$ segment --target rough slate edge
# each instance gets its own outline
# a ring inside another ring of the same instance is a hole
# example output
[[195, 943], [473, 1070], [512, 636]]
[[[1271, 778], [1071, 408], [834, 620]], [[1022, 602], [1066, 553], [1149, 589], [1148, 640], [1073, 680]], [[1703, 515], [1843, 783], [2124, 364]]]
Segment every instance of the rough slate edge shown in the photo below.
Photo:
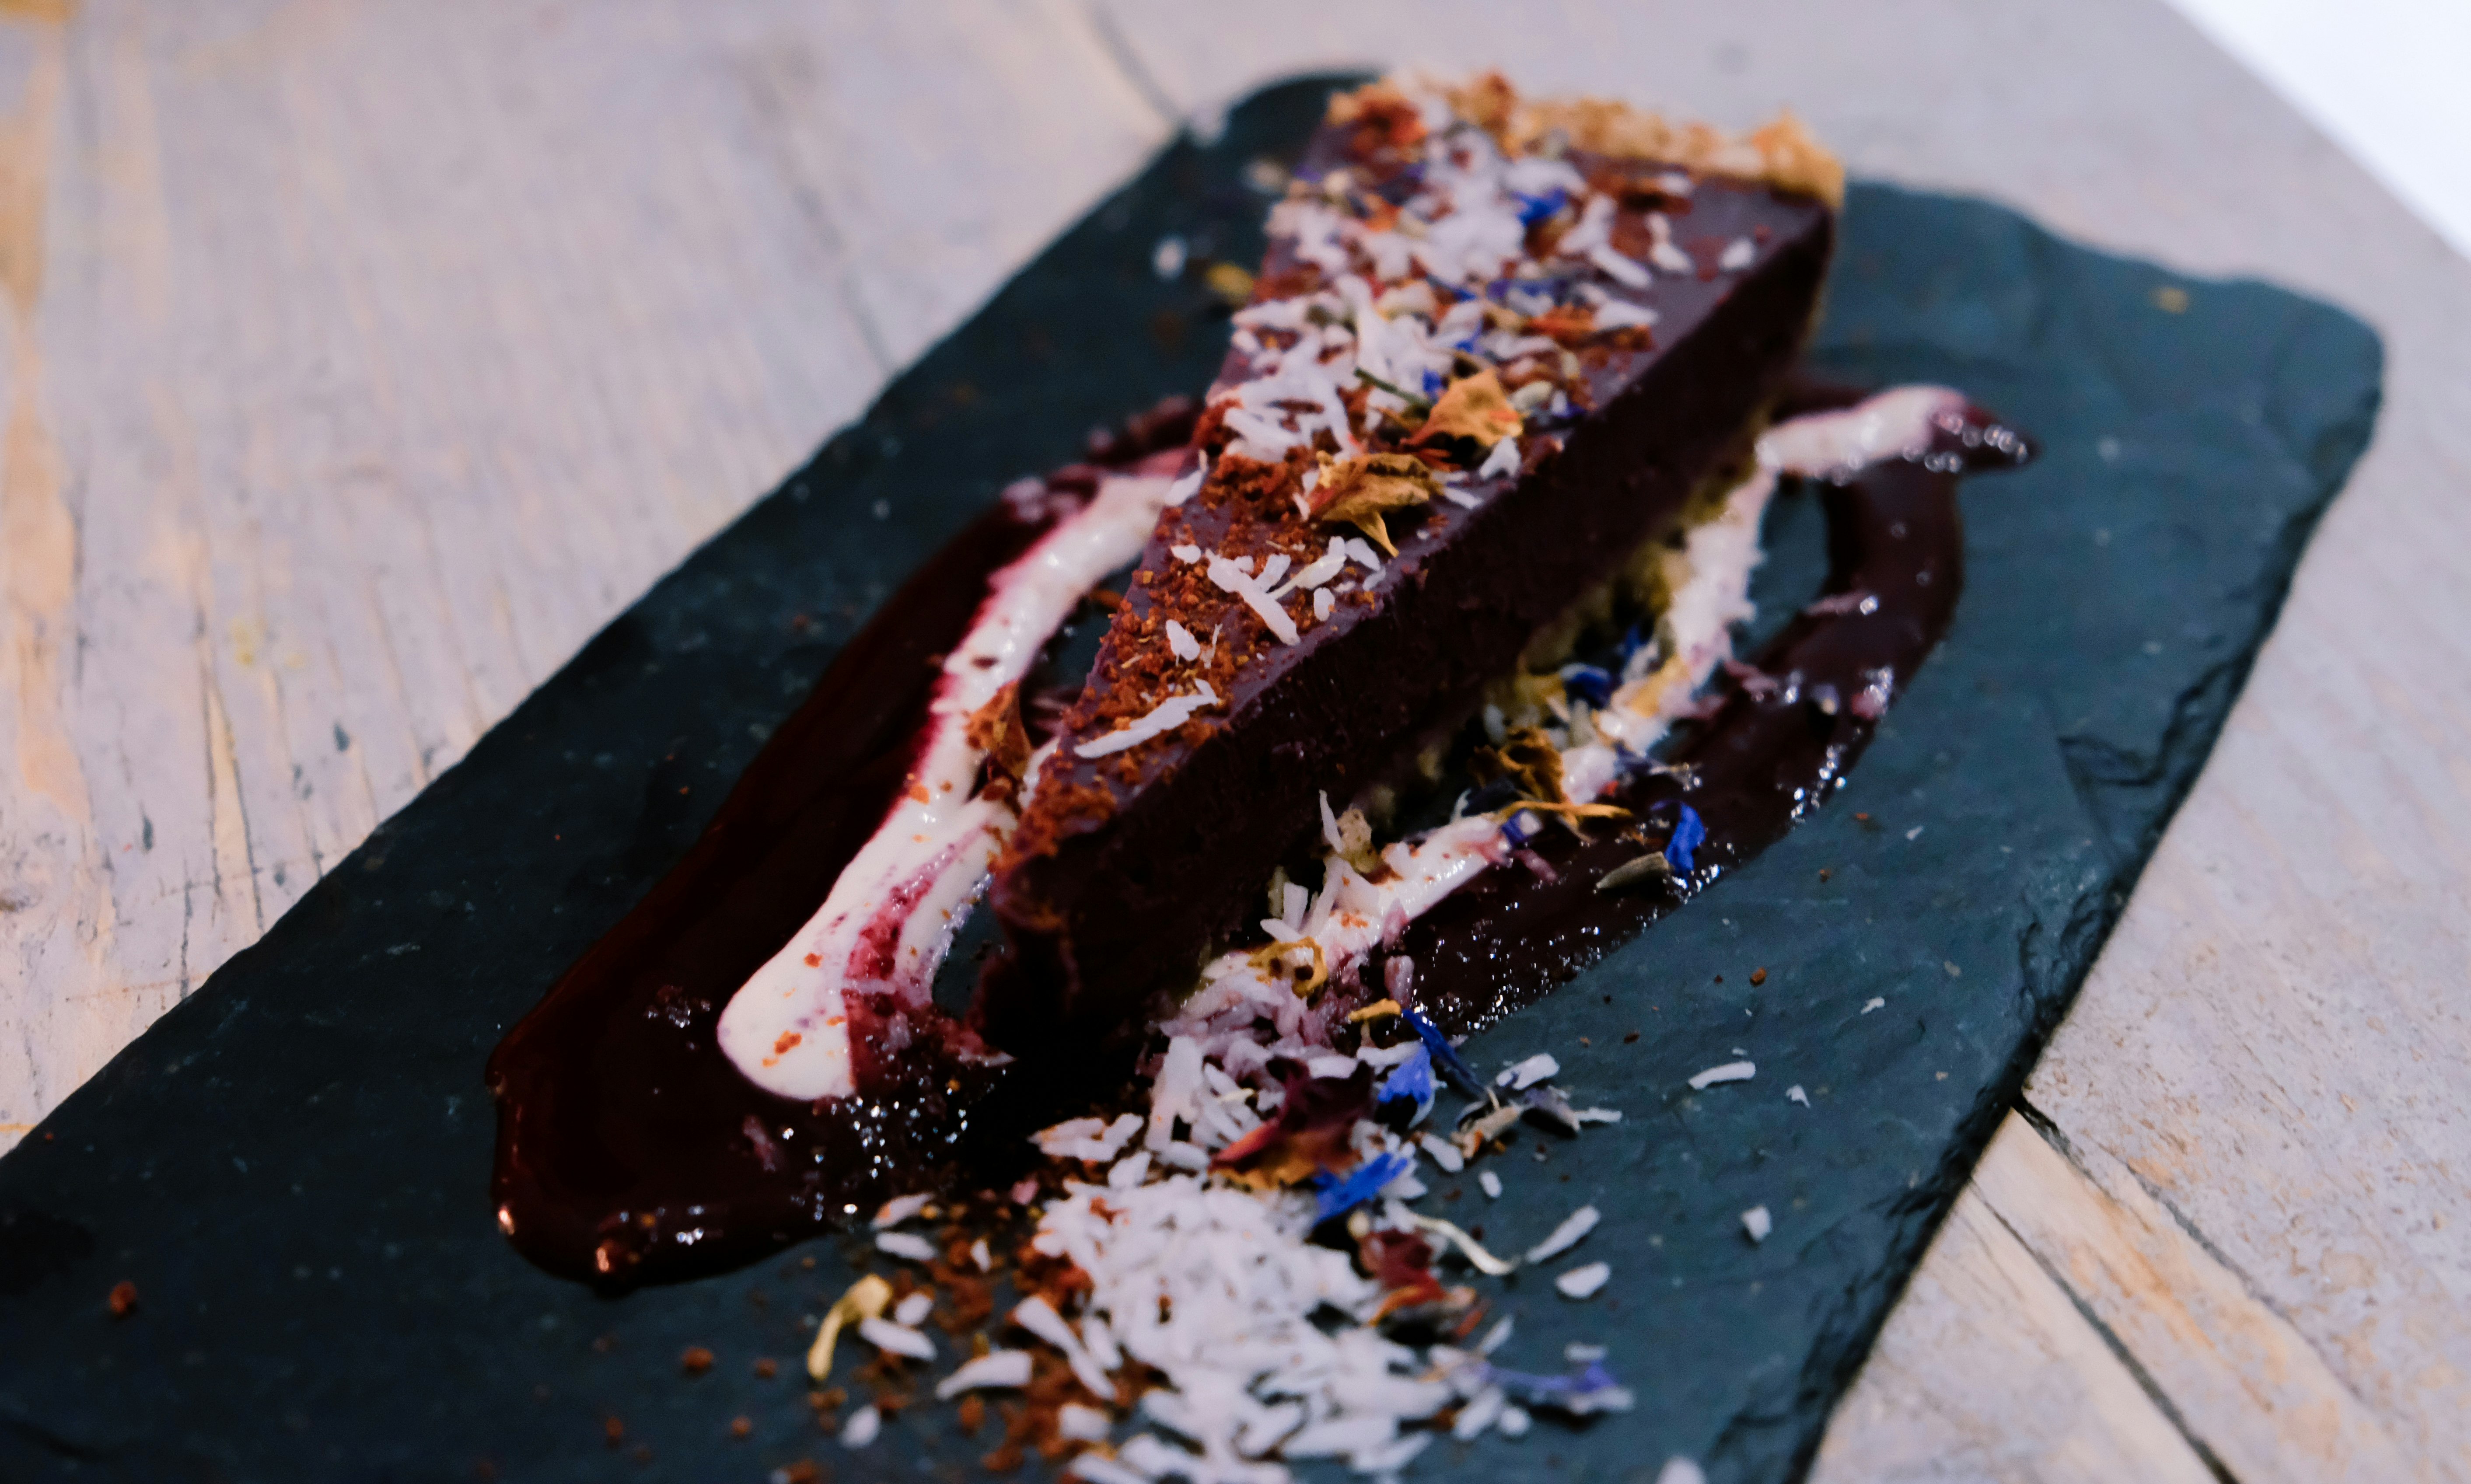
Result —
[[[1068, 457], [1076, 430], [1208, 376], [1216, 332], [1190, 319], [1198, 295], [1147, 276], [1147, 247], [1163, 230], [1215, 231], [1225, 256], [1250, 258], [1259, 202], [1219, 184], [1264, 144], [1300, 139], [1320, 89], [1304, 83], [1248, 105], [1214, 151], [1180, 148], [1025, 272], [804, 472], [656, 589], [242, 956], [61, 1107], [0, 1170], [0, 1475], [93, 1455], [85, 1473], [461, 1477], [485, 1453], [510, 1477], [601, 1476], [605, 1412], [657, 1447], [646, 1478], [765, 1470], [814, 1443], [788, 1388], [751, 1381], [744, 1357], [795, 1353], [794, 1316], [842, 1281], [830, 1246], [817, 1272], [785, 1286], [774, 1268], [607, 1305], [530, 1272], [500, 1244], [480, 1203], [491, 1128], [476, 1068], [505, 1023], [682, 847], [754, 747], [749, 730], [785, 712], [867, 605], [1002, 478]], [[1555, 1188], [1606, 1206], [1609, 1221], [1579, 1255], [1614, 1260], [1623, 1295], [1684, 1280], [1644, 1316], [1522, 1293], [1521, 1360], [1543, 1366], [1564, 1337], [1605, 1337], [1642, 1390], [1642, 1414], [1572, 1439], [1550, 1433], [1465, 1454], [1467, 1468], [1513, 1477], [1624, 1476], [1674, 1450], [1707, 1456], [1718, 1478], [1796, 1472], [1842, 1387], [2211, 742], [2314, 519], [2367, 435], [2377, 383], [2374, 339], [2337, 314], [2258, 286], [2193, 286], [2185, 317], [2151, 307], [2161, 273], [2059, 246], [1997, 208], [1869, 188], [1856, 195], [1823, 357], [1848, 375], [1954, 379], [2055, 445], [2036, 471], [1974, 485], [1971, 590], [1953, 635], [1833, 809], [1578, 987], [1478, 1044], [1487, 1058], [1552, 1044], [1580, 1093], [1630, 1107], [1633, 1121], [1560, 1156], [1495, 1221], [1556, 1219]], [[2024, 841], [2036, 879], [1999, 875], [1941, 932], [1931, 899], [1985, 886], [1944, 845]], [[1618, 1053], [1634, 997], [1605, 1015], [1595, 990], [1616, 983], [1699, 1017]], [[1980, 903], [2030, 891], [2059, 941], [2024, 962]], [[1758, 1053], [1760, 1080], [1689, 1099], [1670, 1090], [1738, 1042]], [[1762, 1191], [1777, 1207], [1778, 1236], [1753, 1252], [1730, 1223]], [[1824, 1072], [1869, 1055], [1862, 1103], [1831, 1100]], [[691, 1341], [721, 1350], [722, 1368], [690, 1388], [672, 1359]], [[120, 1277], [139, 1283], [143, 1317], [112, 1326], [101, 1296]], [[1927, 1054], [1952, 1072], [1916, 1096], [1891, 1078]], [[863, 554], [846, 549], [880, 497], [895, 506]], [[1916, 1182], [1882, 1195], [1860, 1185], [1903, 1159]], [[1930, 784], [1937, 743], [1977, 792]], [[2056, 602], [2064, 577], [2105, 584], [2097, 601]], [[1158, 309], [1186, 317], [1173, 350], [1149, 332]], [[1837, 866], [1837, 898], [1807, 891], [1815, 862]], [[1816, 1190], [1791, 1181], [1834, 1155], [1843, 1166]], [[722, 1441], [738, 1411], [759, 1420], [753, 1444]], [[1821, 1110], [1782, 1104], [1787, 1080], [1808, 1082]], [[1866, 1020], [1854, 1006], [1875, 987], [1896, 1009]], [[929, 1423], [938, 1457], [976, 1454]], [[1754, 996], [1741, 978], [1753, 961], [1774, 973]], [[1730, 1026], [1739, 1001], [1777, 1013]], [[1415, 1472], [1449, 1473], [1447, 1445]]]

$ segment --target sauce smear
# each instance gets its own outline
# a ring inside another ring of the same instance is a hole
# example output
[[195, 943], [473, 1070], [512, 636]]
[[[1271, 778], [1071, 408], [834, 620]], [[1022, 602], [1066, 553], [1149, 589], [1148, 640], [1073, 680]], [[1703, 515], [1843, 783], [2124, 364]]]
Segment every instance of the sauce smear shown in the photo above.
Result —
[[[682, 1280], [737, 1266], [855, 1217], [894, 1193], [1000, 1180], [1028, 1159], [1027, 1138], [1066, 1098], [1102, 1089], [1129, 1067], [993, 1065], [964, 1057], [958, 1025], [939, 1015], [888, 1026], [854, 998], [847, 1013], [859, 1096], [804, 1103], [762, 1092], [715, 1045], [715, 1023], [731, 994], [807, 922], [890, 809], [908, 772], [935, 689], [934, 658], [960, 644], [993, 577], [1094, 492], [1101, 466], [1081, 466], [1047, 479], [1037, 496], [1001, 500], [937, 553], [843, 649], [796, 714], [765, 746], [690, 853], [510, 1030], [487, 1065], [501, 1118], [492, 1192], [502, 1228], [524, 1255], [549, 1271], [609, 1287]], [[1668, 887], [1599, 893], [1595, 881], [1646, 849], [1636, 837], [1603, 829], [1587, 841], [1558, 831], [1530, 844], [1551, 875], [1508, 866], [1487, 871], [1408, 925], [1393, 952], [1413, 958], [1418, 1003], [1448, 1031], [1472, 1031], [1543, 996], [1757, 853], [1838, 789], [1885, 710], [1944, 634], [1963, 585], [1959, 474], [2022, 463], [2024, 439], [1972, 408], [1918, 457], [1884, 459], [1820, 486], [1830, 523], [1830, 596], [1795, 618], [1752, 662], [1763, 678], [1738, 687], [1664, 761], [1683, 774], [1648, 774], [1612, 797], [1653, 824], [1690, 805], [1707, 829], [1694, 869]], [[1183, 441], [1190, 409], [1141, 419], [1105, 453], [1109, 469]], [[1804, 386], [1779, 415], [1849, 407], [1858, 393]]]

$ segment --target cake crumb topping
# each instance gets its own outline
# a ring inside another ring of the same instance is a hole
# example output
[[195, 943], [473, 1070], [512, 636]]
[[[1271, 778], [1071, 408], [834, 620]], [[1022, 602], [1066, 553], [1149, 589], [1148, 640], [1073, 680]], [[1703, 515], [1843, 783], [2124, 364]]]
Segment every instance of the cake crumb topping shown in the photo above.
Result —
[[[1156, 548], [1174, 559], [1147, 564], [1101, 645], [1097, 674], [1062, 719], [1075, 766], [1062, 767], [1007, 850], [1007, 862], [1041, 854], [1114, 811], [1118, 790], [1154, 779], [1236, 718], [1242, 697], [1292, 664], [1306, 632], [1385, 601], [1381, 562], [1438, 541], [1483, 510], [1493, 493], [1555, 458], [1566, 430], [1595, 406], [1595, 388], [1652, 346], [1660, 281], [1750, 271], [1765, 249], [1749, 238], [1711, 247], [1704, 265], [1677, 241], [1673, 223], [1706, 176], [1730, 177], [1838, 201], [1843, 173], [1790, 116], [1742, 137], [1599, 100], [1532, 103], [1492, 73], [1460, 82], [1402, 74], [1336, 96], [1328, 116], [1344, 148], [1290, 180], [1271, 216], [1271, 252], [1234, 320], [1231, 356], [1194, 431], [1195, 457], [1162, 521]], [[1186, 692], [1194, 668], [1231, 705], [1121, 743], [1126, 728]], [[1333, 592], [1322, 550], [1330, 526], [1353, 529], [1367, 563], [1364, 581]], [[1280, 561], [1316, 577], [1281, 586], [1270, 571]], [[1204, 657], [1188, 642], [1206, 631], [1219, 640]]]

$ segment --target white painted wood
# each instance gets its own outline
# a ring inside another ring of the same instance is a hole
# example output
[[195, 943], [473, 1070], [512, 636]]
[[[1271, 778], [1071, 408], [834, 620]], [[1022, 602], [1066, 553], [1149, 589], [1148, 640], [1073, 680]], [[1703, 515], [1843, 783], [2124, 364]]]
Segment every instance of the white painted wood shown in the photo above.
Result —
[[[2204, 1460], [2078, 1307], [2078, 1300], [1976, 1187], [1963, 1193], [1866, 1363], [1861, 1383], [1843, 1402], [1811, 1475], [1816, 1484], [1920, 1484], [1924, 1481], [1996, 1480], [2006, 1484], [2106, 1484], [2134, 1478], [2152, 1484], [2211, 1484], [2215, 1477]], [[2022, 1124], [2012, 1122], [1985, 1165], [1998, 1159]]]
[[2395, 1444], [2373, 1410], [2350, 1391], [2319, 1352], [2239, 1273], [2226, 1265], [2124, 1166], [2100, 1148], [2063, 1150], [2012, 1116], [1978, 1170], [1972, 1190], [2169, 1399], [2186, 1434], [2240, 1481], [2389, 1480], [2441, 1477], [2434, 1456], [2422, 1455], [2417, 1467]]
[[1062, 0], [963, 13], [938, 7], [487, 3], [191, 6], [94, 0], [73, 17], [0, 19], [0, 276], [9, 291], [0, 510], [10, 635], [0, 663], [0, 1133], [17, 1133], [272, 919], [659, 575], [765, 490], [1159, 141], [1165, 126], [1113, 64], [1084, 14]]
[[1536, 14], [1468, 3], [1185, 7], [1117, 0], [923, 7], [676, 0], [326, 0], [326, 4], [16, 3], [0, 25], [0, 1125], [25, 1125], [241, 945], [657, 576], [738, 511], [1165, 135], [1165, 113], [1206, 112], [1269, 77], [1308, 65], [1410, 59], [1501, 64], [1538, 88], [1589, 87], [1744, 124], [1790, 102], [1866, 172], [2006, 198], [2061, 230], [2206, 271], [2261, 271], [2359, 308], [2389, 339], [2389, 403], [2377, 445], [2323, 530], [2229, 731], [2031, 1089], [2076, 1158], [2004, 1133], [1840, 1416], [1822, 1465], [1828, 1477], [2185, 1477], [2191, 1444], [2271, 1474], [2273, 1441], [2334, 1385], [2321, 1477], [2380, 1466], [2401, 1477], [2471, 1478], [2469, 1132], [2446, 1095], [2471, 1050], [2460, 993], [2471, 932], [2471, 692], [2460, 635], [2471, 631], [2471, 269], [2184, 24], [2146, 0], [1574, 5]]
[[2298, 0], [2171, 0], [2176, 9], [2298, 107], [2460, 251], [2471, 256], [2471, 161], [2459, 145], [2471, 135], [2471, 98], [2460, 85], [2461, 67], [2471, 57], [2471, 9], [2448, 0], [2351, 0], [2338, 7]]

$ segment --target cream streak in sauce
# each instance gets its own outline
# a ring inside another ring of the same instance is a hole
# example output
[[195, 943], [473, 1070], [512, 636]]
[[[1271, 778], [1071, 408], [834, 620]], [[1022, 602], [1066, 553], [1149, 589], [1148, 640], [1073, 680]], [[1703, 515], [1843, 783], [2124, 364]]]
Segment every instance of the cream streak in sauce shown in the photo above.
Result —
[[[750, 1081], [782, 1096], [810, 1100], [855, 1094], [844, 1008], [849, 993], [888, 993], [904, 1003], [921, 1003], [1017, 817], [1013, 806], [971, 793], [985, 756], [967, 740], [968, 719], [1005, 684], [1018, 681], [1091, 586], [1136, 556], [1162, 510], [1199, 483], [1198, 480], [1111, 478], [1094, 501], [998, 576], [971, 634], [950, 659], [912, 788], [840, 877], [822, 909], [732, 998], [719, 1020], [720, 1048]], [[1776, 425], [1757, 444], [1758, 472], [1730, 494], [1720, 513], [1691, 530], [1661, 627], [1672, 648], [1650, 672], [1631, 677], [1590, 720], [1597, 739], [1564, 750], [1564, 786], [1571, 800], [1594, 800], [1696, 706], [1699, 691], [1732, 653], [1731, 625], [1751, 615], [1748, 582], [1760, 558], [1758, 526], [1780, 475], [1834, 479], [1880, 459], [1914, 457], [1930, 447], [1934, 428], [1965, 416], [1965, 398], [1943, 388], [1893, 388], [1845, 411], [1805, 415]], [[1390, 873], [1376, 883], [1334, 859], [1321, 891], [1281, 922], [1274, 936], [1312, 941], [1334, 973], [1510, 853], [1498, 821], [1481, 815], [1457, 820], [1381, 852]], [[1242, 979], [1283, 973], [1232, 951], [1204, 968], [1202, 997], [1235, 992]]]

